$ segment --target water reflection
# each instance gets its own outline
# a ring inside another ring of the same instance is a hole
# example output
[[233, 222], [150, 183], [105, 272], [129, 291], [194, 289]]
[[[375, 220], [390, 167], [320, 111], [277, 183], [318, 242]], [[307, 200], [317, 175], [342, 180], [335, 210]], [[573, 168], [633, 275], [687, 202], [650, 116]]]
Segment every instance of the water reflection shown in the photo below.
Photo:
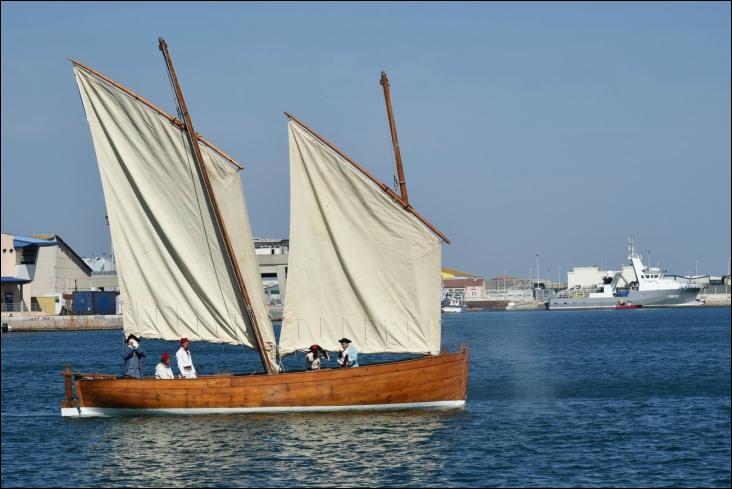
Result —
[[295, 415], [258, 415], [115, 418], [100, 420], [96, 438], [88, 444], [90, 451], [104, 450], [103, 462], [97, 469], [96, 479], [100, 484], [155, 485], [189, 486], [196, 485], [219, 486], [373, 486], [430, 485], [435, 483], [445, 471], [443, 454], [450, 437], [445, 435], [452, 420], [465, 414], [453, 411], [407, 411], [383, 413], [315, 413]]

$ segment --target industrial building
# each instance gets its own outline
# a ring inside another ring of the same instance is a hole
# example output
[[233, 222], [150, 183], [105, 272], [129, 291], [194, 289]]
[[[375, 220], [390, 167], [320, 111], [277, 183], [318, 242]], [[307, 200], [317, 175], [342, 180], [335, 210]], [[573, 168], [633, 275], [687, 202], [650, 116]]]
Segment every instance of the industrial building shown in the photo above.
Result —
[[69, 307], [72, 293], [78, 290], [89, 290], [91, 283], [91, 269], [59, 235], [35, 235], [28, 237], [2, 233], [2, 291], [2, 312], [33, 312], [49, 314], [59, 314], [64, 307]]

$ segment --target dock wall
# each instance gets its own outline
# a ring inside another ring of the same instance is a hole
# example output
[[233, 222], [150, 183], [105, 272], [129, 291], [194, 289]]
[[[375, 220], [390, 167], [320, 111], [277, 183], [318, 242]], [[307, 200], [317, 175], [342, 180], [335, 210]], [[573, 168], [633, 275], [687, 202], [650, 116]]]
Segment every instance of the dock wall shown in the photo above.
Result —
[[107, 330], [122, 329], [122, 315], [116, 315], [52, 316], [44, 315], [11, 316], [3, 314], [2, 319], [3, 329], [6, 323], [12, 332], [33, 331], [53, 331], [60, 330], [64, 331], [91, 330]]

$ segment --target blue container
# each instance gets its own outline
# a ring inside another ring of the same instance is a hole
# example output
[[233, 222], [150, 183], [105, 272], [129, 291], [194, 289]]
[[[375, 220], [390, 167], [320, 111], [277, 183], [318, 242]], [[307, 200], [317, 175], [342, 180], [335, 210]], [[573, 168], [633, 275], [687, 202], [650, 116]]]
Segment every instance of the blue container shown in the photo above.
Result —
[[93, 313], [99, 315], [114, 315], [116, 312], [116, 299], [117, 293], [113, 291], [95, 291], [93, 294]]
[[628, 297], [629, 295], [629, 290], [618, 290], [617, 292], [617, 296], [620, 297]]
[[72, 298], [72, 308], [73, 314], [78, 315], [82, 315], [93, 314], [94, 303], [93, 298], [94, 291], [74, 291]]
[[112, 315], [116, 313], [116, 300], [117, 292], [113, 291], [74, 291], [72, 309], [74, 315]]

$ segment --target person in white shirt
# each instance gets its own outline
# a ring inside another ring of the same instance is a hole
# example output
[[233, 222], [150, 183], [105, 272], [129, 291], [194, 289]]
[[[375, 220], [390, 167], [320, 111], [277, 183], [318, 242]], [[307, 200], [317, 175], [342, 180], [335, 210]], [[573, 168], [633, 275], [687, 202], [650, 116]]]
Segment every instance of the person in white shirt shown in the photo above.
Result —
[[156, 366], [155, 375], [156, 379], [174, 379], [174, 374], [172, 369], [170, 366], [170, 355], [166, 352], [162, 354], [160, 363]]
[[314, 343], [310, 348], [308, 352], [305, 357], [307, 370], [319, 370], [321, 367], [321, 362], [323, 358], [329, 359], [329, 354], [318, 345]]
[[197, 378], [196, 371], [192, 361], [191, 353], [189, 350], [189, 339], [185, 337], [180, 340], [181, 346], [176, 354], [177, 363], [181, 378], [186, 378], [193, 379]]

